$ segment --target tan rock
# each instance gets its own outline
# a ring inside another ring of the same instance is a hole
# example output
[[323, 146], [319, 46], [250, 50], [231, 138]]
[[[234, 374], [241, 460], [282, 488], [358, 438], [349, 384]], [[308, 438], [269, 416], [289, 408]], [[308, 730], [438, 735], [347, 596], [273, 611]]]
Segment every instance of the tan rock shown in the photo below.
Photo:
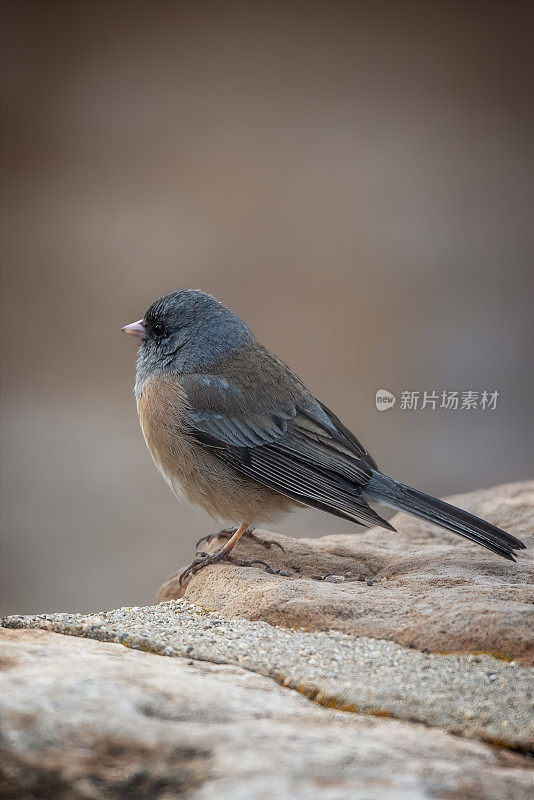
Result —
[[69, 636], [85, 637], [165, 656], [243, 667], [297, 691], [327, 707], [414, 722], [446, 730], [450, 733], [501, 745], [522, 752], [528, 752], [534, 745], [534, 706], [532, 668], [488, 656], [428, 654], [382, 639], [374, 639], [331, 631], [306, 631], [273, 626], [265, 622], [234, 618], [230, 620], [181, 599], [146, 607], [121, 608], [93, 615], [63, 613], [8, 617], [1, 622], [8, 629], [36, 628]]
[[[195, 575], [184, 591], [186, 599], [229, 617], [241, 616], [251, 620], [265, 620], [270, 624], [319, 630], [337, 629], [346, 633], [389, 639], [399, 643], [436, 652], [484, 652], [517, 660], [525, 664], [534, 664], [533, 584], [534, 572], [534, 482], [522, 482], [449, 498], [451, 502], [487, 519], [524, 540], [528, 549], [519, 553], [517, 563], [511, 563], [457, 536], [400, 513], [392, 521], [397, 534], [376, 528], [351, 535], [326, 536], [319, 539], [293, 539], [268, 532], [256, 532], [283, 545], [285, 553], [274, 547], [267, 549], [244, 539], [236, 546], [235, 557], [246, 560], [263, 559], [275, 568], [290, 571], [290, 577], [269, 574], [259, 567], [241, 567], [228, 563], [216, 564]], [[158, 602], [184, 595], [178, 584], [179, 571], [160, 587]], [[213, 552], [221, 544], [213, 541], [207, 549]], [[334, 580], [315, 580], [330, 575]]]
[[297, 797], [306, 800], [413, 800], [465, 798], [472, 800], [528, 800], [533, 773], [522, 756], [418, 725], [325, 709], [263, 677], [234, 666], [199, 662], [177, 657], [167, 658], [111, 644], [36, 630], [5, 630], [0, 631], [2, 646], [2, 796], [8, 800], [23, 799], [92, 800], [132, 798], [163, 800], [184, 796], [191, 800], [283, 800]]

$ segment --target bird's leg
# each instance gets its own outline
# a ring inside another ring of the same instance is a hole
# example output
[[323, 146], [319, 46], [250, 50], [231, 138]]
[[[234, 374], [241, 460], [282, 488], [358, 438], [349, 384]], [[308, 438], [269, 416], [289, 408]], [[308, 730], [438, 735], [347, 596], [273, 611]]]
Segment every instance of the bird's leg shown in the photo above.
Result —
[[[258, 536], [254, 532], [254, 528], [250, 525], [242, 536], [248, 538], [269, 550], [273, 546], [277, 546], [284, 552], [283, 546], [274, 540], [265, 540]], [[202, 542], [208, 543], [216, 538], [230, 538], [237, 530], [237, 528], [227, 528], [217, 532], [201, 537], [196, 544], [197, 551]]]
[[197, 557], [186, 568], [181, 574], [179, 580], [181, 587], [186, 580], [206, 566], [227, 559], [230, 552], [244, 534], [248, 528], [248, 524], [244, 523], [235, 530], [226, 543], [219, 551], [213, 554], [208, 554], [204, 552], [199, 553]]

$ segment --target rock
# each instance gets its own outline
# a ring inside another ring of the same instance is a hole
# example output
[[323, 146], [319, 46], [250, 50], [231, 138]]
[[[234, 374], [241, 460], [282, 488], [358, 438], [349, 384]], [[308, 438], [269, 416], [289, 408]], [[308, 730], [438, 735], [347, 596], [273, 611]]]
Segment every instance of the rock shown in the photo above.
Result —
[[377, 716], [413, 721], [465, 736], [500, 743], [514, 749], [527, 750], [534, 744], [534, 714], [532, 669], [487, 656], [443, 655], [427, 654], [386, 641], [348, 635], [335, 631], [314, 632], [276, 628], [266, 623], [241, 619], [230, 620], [181, 600], [150, 607], [100, 612], [97, 617], [63, 614], [7, 618], [3, 624], [11, 628], [38, 628], [74, 636], [84, 636], [107, 642], [115, 642], [151, 653], [243, 667], [297, 691], [324, 706]]
[[[408, 800], [467, 798], [471, 800], [527, 800], [532, 786], [532, 771], [522, 756], [411, 723], [376, 718], [324, 708], [268, 679], [236, 666], [218, 665], [179, 657], [167, 658], [114, 644], [34, 630], [2, 630], [3, 796], [6, 800], [48, 798], [63, 800], [121, 800], [127, 798], [166, 800], [180, 796], [193, 800], [286, 800], [295, 797], [311, 800]], [[202, 615], [187, 610], [186, 604], [167, 604], [159, 609], [161, 636], [165, 622], [167, 646], [173, 641], [171, 608], [183, 609], [174, 616], [194, 619], [192, 627], [201, 626]], [[206, 614], [205, 638], [231, 635], [230, 624]], [[81, 632], [85, 618], [72, 616], [69, 624]], [[115, 612], [115, 622], [104, 614], [108, 637], [121, 613]], [[58, 616], [48, 615], [39, 622], [58, 626]], [[84, 635], [102, 630], [96, 622]], [[194, 649], [202, 641], [193, 630]], [[157, 619], [157, 608], [143, 617]], [[130, 612], [132, 619], [145, 610]]]
[[[516, 565], [422, 522], [400, 515], [394, 519], [398, 534], [377, 530], [352, 535], [297, 540], [266, 533], [286, 548], [265, 550], [247, 539], [238, 544], [237, 558], [267, 560], [279, 573], [227, 563], [217, 564], [195, 575], [180, 600], [175, 576], [161, 588], [159, 605], [85, 614], [49, 614], [10, 617], [2, 621], [2, 796], [8, 800], [121, 800], [127, 798], [166, 800], [180, 796], [192, 800], [422, 800], [501, 800], [530, 798], [533, 784], [534, 707], [533, 700], [532, 549], [519, 553]], [[522, 483], [452, 499], [510, 531], [532, 546], [534, 539], [534, 483]]]
[[[266, 559], [274, 568], [290, 571], [290, 578], [266, 573], [262, 568], [237, 566], [227, 562], [214, 565], [196, 574], [183, 592], [178, 585], [177, 572], [159, 589], [158, 602], [184, 596], [187, 600], [216, 611], [229, 618], [238, 617], [269, 622], [273, 625], [320, 630], [338, 629], [346, 633], [388, 639], [412, 647], [438, 652], [484, 652], [534, 665], [534, 629], [532, 612], [534, 567], [532, 554], [534, 541], [534, 482], [522, 482], [450, 498], [451, 502], [489, 520], [524, 540], [529, 549], [519, 552], [517, 563], [511, 563], [480, 547], [429, 524], [400, 513], [392, 521], [397, 534], [376, 528], [362, 532], [356, 526], [354, 535], [325, 536], [319, 539], [293, 539], [266, 532], [260, 534], [283, 545], [285, 553], [276, 548], [266, 549], [244, 538], [234, 550], [239, 559]], [[338, 583], [323, 579], [328, 575], [345, 577]], [[213, 551], [218, 547], [216, 540], [207, 549]]]

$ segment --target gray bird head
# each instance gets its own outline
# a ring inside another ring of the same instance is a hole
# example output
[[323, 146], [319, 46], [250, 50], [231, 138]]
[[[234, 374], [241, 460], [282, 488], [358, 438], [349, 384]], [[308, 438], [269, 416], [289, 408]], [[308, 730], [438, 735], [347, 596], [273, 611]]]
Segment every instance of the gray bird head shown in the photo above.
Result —
[[123, 327], [123, 331], [141, 339], [137, 363], [137, 379], [142, 382], [155, 373], [168, 372], [180, 373], [191, 372], [205, 372], [219, 363], [222, 359], [230, 357], [255, 341], [254, 335], [244, 322], [215, 298], [199, 290], [188, 289], [171, 293], [160, 298], [149, 307], [142, 320]]

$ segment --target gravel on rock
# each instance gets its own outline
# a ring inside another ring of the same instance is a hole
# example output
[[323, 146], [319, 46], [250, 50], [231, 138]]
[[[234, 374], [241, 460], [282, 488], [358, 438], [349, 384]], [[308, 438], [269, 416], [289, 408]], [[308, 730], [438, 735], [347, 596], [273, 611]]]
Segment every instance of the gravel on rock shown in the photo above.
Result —
[[347, 635], [335, 630], [318, 632], [278, 628], [264, 622], [225, 618], [182, 600], [173, 600], [154, 606], [125, 608], [93, 614], [44, 614], [32, 616], [12, 616], [1, 621], [5, 628], [38, 628], [58, 633], [123, 644], [128, 647], [166, 656], [177, 656], [220, 664], [232, 664], [271, 678], [327, 707], [423, 723], [456, 734], [524, 751], [534, 745], [534, 711], [532, 670], [488, 655], [446, 655], [427, 653], [403, 647], [390, 641]]

